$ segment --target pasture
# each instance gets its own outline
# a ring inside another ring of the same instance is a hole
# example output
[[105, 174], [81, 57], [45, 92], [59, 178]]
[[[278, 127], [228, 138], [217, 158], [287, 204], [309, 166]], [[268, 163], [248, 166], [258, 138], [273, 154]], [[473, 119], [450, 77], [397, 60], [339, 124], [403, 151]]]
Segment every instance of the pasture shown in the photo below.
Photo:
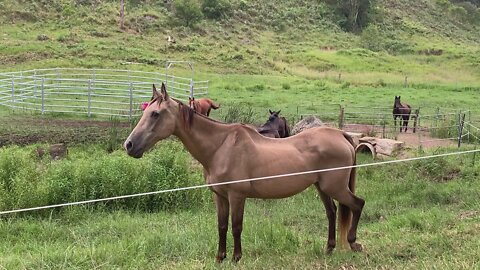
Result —
[[[180, 63], [169, 70], [169, 74], [208, 83], [208, 97], [221, 106], [209, 115], [223, 122], [240, 122], [261, 125], [269, 118], [269, 110], [281, 112], [291, 126], [304, 116], [313, 114], [334, 127], [339, 125], [339, 115], [343, 108], [345, 127], [379, 125], [379, 130], [368, 129], [369, 135], [383, 136], [382, 127], [393, 125], [392, 109], [396, 95], [422, 113], [422, 132], [411, 134], [412, 120], [407, 134], [387, 131], [385, 136], [411, 140], [399, 155], [385, 160], [433, 155], [480, 148], [478, 139], [467, 136], [459, 149], [450, 137], [457, 137], [458, 113], [466, 113], [466, 122], [480, 128], [480, 76], [479, 23], [461, 18], [461, 9], [448, 1], [421, 0], [377, 1], [376, 16], [361, 33], [350, 33], [340, 26], [341, 18], [326, 1], [298, 0], [269, 2], [228, 0], [232, 11], [227, 18], [205, 19], [191, 27], [180, 24], [179, 18], [160, 1], [127, 1], [125, 29], [118, 29], [118, 1], [63, 0], [45, 1], [2, 0], [0, 4], [0, 74], [31, 70], [45, 70], [45, 88], [56, 101], [43, 113], [39, 80], [27, 72], [19, 82], [34, 99], [16, 109], [1, 105], [11, 98], [11, 76], [0, 76], [0, 211], [154, 191], [204, 184], [202, 167], [175, 137], [162, 141], [140, 159], [133, 159], [126, 154], [122, 144], [139, 119], [139, 105], [151, 97], [151, 83], [159, 84], [157, 73], [164, 73], [167, 60], [193, 60], [195, 71]], [[330, 256], [326, 254], [328, 224], [325, 209], [315, 189], [311, 188], [293, 197], [279, 200], [247, 199], [243, 227], [243, 259], [237, 263], [232, 262], [233, 241], [231, 226], [227, 235], [227, 258], [221, 265], [215, 262], [218, 240], [216, 213], [211, 191], [206, 188], [0, 216], [0, 269], [376, 269], [480, 269], [480, 153], [475, 153], [367, 167], [357, 169], [357, 195], [367, 201], [358, 226], [357, 240], [365, 249], [361, 252], [344, 251], [339, 244]], [[56, 143], [65, 143], [69, 149], [67, 157], [56, 161], [38, 151]], [[360, 152], [357, 156], [358, 165], [380, 161]], [[59, 76], [62, 69], [76, 71], [77, 77]], [[415, 141], [425, 139], [442, 140], [420, 147]], [[480, 138], [480, 131], [470, 127], [465, 130]], [[139, 76], [132, 85], [129, 80], [132, 74], [151, 74]], [[178, 89], [185, 101], [189, 91]], [[102, 78], [96, 71], [109, 68]], [[176, 81], [180, 85], [188, 87], [188, 81]], [[111, 84], [110, 78], [118, 78], [118, 84]], [[57, 85], [65, 87], [58, 93]]]

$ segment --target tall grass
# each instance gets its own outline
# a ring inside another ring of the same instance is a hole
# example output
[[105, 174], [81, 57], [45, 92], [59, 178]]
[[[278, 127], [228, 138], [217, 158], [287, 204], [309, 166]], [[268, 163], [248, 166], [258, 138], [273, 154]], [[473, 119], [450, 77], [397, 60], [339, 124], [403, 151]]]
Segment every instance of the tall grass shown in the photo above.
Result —
[[[141, 159], [137, 160], [127, 156], [121, 149], [109, 154], [99, 146], [86, 147], [82, 150], [70, 149], [70, 156], [63, 160], [51, 161], [47, 158], [41, 160], [36, 156], [34, 147], [21, 148], [13, 146], [0, 149], [0, 209], [4, 210], [79, 201], [160, 190], [184, 186], [198, 185], [202, 183], [200, 174], [191, 169], [191, 159], [178, 142], [168, 140]], [[130, 209], [144, 211], [153, 211], [195, 207], [201, 204], [206, 197], [203, 191], [188, 191], [158, 195], [145, 196], [140, 198], [118, 200], [103, 204], [106, 208], [121, 209]]]

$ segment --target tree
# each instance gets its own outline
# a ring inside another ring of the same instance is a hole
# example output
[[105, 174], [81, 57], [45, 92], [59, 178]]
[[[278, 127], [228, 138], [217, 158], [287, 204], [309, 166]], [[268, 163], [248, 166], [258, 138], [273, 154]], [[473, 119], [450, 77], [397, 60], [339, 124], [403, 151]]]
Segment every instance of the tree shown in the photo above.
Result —
[[184, 25], [190, 27], [197, 23], [198, 22], [203, 18], [203, 15], [201, 11], [199, 2], [196, 0], [178, 0], [174, 2], [175, 8], [175, 13], [176, 17], [180, 19]]
[[121, 30], [125, 29], [124, 24], [124, 7], [125, 5], [124, 0], [121, 0], [120, 3], [120, 19], [119, 26]]
[[362, 29], [368, 24], [370, 19], [369, 16], [372, 11], [372, 7], [374, 3], [374, 0], [327, 0], [328, 3], [334, 5], [337, 11], [341, 16], [343, 20], [339, 23], [345, 30], [356, 33], [361, 32]]
[[202, 11], [205, 16], [210, 19], [219, 19], [225, 16], [226, 16], [230, 9], [231, 8], [229, 2], [225, 0], [203, 0], [202, 7]]

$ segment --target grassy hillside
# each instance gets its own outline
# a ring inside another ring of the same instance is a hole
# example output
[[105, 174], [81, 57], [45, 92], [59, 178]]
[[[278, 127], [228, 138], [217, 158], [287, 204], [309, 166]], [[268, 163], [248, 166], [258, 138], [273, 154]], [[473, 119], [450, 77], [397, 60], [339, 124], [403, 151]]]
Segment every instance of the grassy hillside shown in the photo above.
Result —
[[[441, 83], [458, 83], [477, 84], [480, 73], [479, 25], [473, 22], [465, 22], [460, 18], [451, 14], [434, 0], [408, 1], [377, 1], [372, 23], [359, 34], [347, 33], [338, 26], [338, 16], [330, 5], [312, 0], [297, 0], [269, 2], [259, 1], [226, 1], [231, 3], [229, 16], [220, 20], [204, 19], [192, 27], [183, 27], [173, 12], [167, 10], [160, 1], [127, 1], [125, 30], [118, 30], [118, 1], [82, 1], [76, 0], [34, 1], [4, 0], [0, 5], [1, 36], [0, 51], [1, 70], [9, 70], [61, 66], [87, 67], [91, 68], [108, 67], [154, 70], [161, 69], [167, 59], [193, 60], [201, 73], [230, 73], [295, 76], [311, 79], [319, 79], [343, 73], [345, 78], [358, 84], [375, 81], [381, 76], [384, 81], [400, 83], [406, 75], [417, 81]], [[175, 45], [166, 41], [167, 34], [177, 39]], [[430, 50], [442, 50], [441, 55], [429, 55]]]

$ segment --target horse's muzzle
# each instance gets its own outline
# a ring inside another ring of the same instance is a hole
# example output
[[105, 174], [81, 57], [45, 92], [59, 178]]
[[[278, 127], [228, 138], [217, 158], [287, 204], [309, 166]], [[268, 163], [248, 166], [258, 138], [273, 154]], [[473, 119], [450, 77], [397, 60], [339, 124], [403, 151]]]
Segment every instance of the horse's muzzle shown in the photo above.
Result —
[[127, 152], [128, 155], [135, 158], [140, 158], [142, 157], [144, 152], [142, 148], [136, 148], [131, 140], [127, 140], [124, 144], [124, 147]]

